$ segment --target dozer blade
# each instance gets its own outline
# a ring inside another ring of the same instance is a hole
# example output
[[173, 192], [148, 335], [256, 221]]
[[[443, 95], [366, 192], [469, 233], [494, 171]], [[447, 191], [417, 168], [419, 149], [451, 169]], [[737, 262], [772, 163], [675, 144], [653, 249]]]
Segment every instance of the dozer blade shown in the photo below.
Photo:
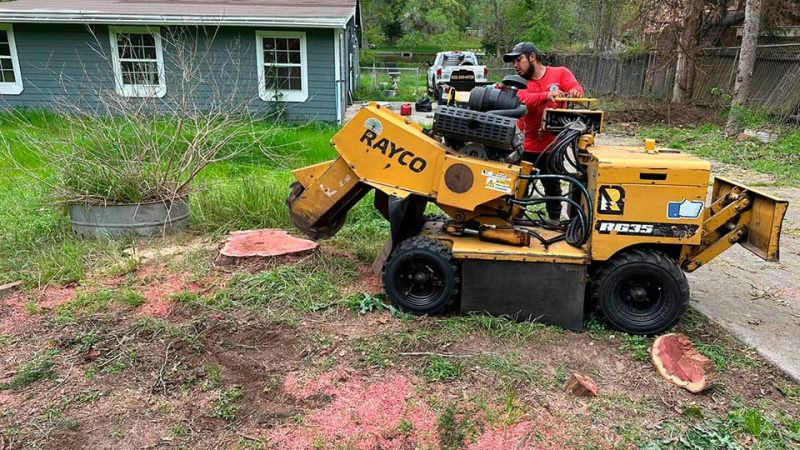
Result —
[[716, 177], [713, 185], [711, 205], [705, 209], [701, 246], [684, 246], [681, 256], [681, 266], [688, 272], [694, 271], [737, 243], [766, 261], [779, 261], [779, 243], [783, 220], [788, 206], [787, 201], [761, 192], [721, 177]]

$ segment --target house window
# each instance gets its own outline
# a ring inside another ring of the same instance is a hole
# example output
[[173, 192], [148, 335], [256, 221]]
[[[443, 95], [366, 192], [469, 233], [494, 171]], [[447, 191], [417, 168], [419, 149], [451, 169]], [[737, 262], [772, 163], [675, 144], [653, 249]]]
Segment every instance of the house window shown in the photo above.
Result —
[[20, 94], [23, 90], [22, 82], [12, 26], [0, 24], [0, 94], [6, 94], [15, 95]]
[[161, 36], [158, 28], [146, 27], [110, 27], [110, 34], [116, 90], [118, 94], [128, 97], [163, 97], [166, 92]]
[[259, 85], [259, 94], [262, 100], [269, 101], [304, 102], [308, 97], [308, 83], [306, 41], [306, 35], [302, 32], [256, 32]]

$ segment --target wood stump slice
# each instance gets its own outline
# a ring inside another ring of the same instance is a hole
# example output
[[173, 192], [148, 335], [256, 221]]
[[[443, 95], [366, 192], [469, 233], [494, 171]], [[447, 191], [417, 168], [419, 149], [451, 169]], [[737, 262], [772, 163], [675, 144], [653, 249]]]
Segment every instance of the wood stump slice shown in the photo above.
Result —
[[570, 392], [577, 396], [583, 397], [596, 396], [598, 391], [598, 386], [592, 379], [587, 376], [576, 373], [573, 373], [564, 386], [565, 391]]
[[674, 333], [661, 336], [654, 341], [651, 351], [651, 358], [659, 373], [669, 381], [693, 393], [702, 392], [710, 386], [716, 376], [714, 363], [709, 359], [698, 352], [693, 346], [689, 338], [681, 334]]

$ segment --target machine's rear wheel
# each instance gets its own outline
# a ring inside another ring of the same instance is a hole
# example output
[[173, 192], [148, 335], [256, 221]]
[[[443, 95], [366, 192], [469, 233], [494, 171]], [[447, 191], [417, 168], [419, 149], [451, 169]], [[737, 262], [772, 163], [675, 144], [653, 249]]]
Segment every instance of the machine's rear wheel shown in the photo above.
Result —
[[630, 334], [647, 335], [657, 334], [674, 326], [688, 307], [689, 301], [689, 288], [687, 280], [683, 272], [671, 258], [662, 252], [655, 250], [641, 250], [637, 249], [624, 252], [611, 260], [597, 273], [592, 285], [592, 299], [612, 325]]
[[460, 281], [456, 264], [450, 250], [438, 240], [415, 236], [401, 242], [393, 251], [383, 269], [383, 284], [388, 296], [398, 308], [406, 312], [417, 315], [434, 314], [440, 312], [453, 303], [457, 295]]
[[292, 212], [292, 204], [301, 196], [304, 191], [304, 187], [300, 183], [295, 181], [291, 186], [290, 193], [286, 201], [287, 206], [289, 209], [291, 218], [296, 227], [313, 240], [327, 239], [333, 236], [342, 228], [346, 221], [346, 214], [342, 214], [329, 220], [324, 224], [313, 227], [305, 225], [302, 221], [298, 220]]

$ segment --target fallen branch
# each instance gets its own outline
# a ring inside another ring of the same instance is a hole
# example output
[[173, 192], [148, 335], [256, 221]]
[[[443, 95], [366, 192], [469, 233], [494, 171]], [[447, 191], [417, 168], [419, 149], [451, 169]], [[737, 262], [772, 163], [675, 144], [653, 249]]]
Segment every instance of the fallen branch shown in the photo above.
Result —
[[475, 354], [465, 354], [461, 355], [457, 354], [451, 354], [428, 352], [404, 352], [398, 354], [401, 356], [436, 356], [440, 357], [461, 358], [471, 358], [479, 356]]

